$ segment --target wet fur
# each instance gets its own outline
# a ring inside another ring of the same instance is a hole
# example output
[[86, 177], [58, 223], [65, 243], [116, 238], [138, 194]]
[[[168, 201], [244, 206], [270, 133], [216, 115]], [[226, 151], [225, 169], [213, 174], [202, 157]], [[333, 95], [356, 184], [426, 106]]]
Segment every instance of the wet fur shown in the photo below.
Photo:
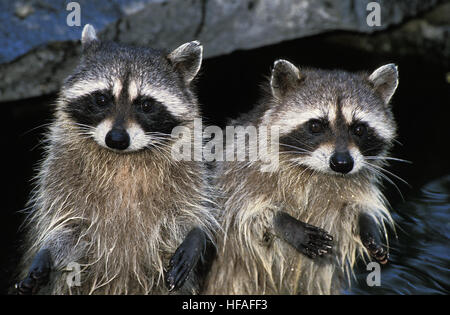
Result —
[[[27, 253], [24, 265], [28, 267], [39, 248], [49, 248], [52, 254], [53, 268], [51, 284], [40, 293], [57, 294], [127, 294], [168, 293], [163, 280], [164, 272], [172, 255], [192, 228], [199, 226], [212, 238], [211, 232], [214, 228], [214, 219], [212, 211], [204, 205], [209, 203], [205, 183], [205, 168], [198, 162], [176, 162], [171, 159], [170, 150], [144, 150], [128, 154], [117, 154], [100, 146], [92, 140], [79, 135], [77, 127], [58, 110], [56, 122], [52, 125], [48, 139], [47, 156], [37, 177], [37, 185], [30, 203], [33, 211], [30, 215], [28, 243], [30, 247]], [[64, 270], [71, 261], [81, 264], [81, 286], [69, 288], [65, 281], [69, 273]], [[179, 293], [195, 293], [198, 289], [198, 284], [193, 274]], [[29, 268], [25, 267], [23, 277]]]
[[[225, 232], [218, 244], [218, 255], [212, 266], [204, 293], [209, 294], [339, 294], [346, 280], [350, 280], [357, 257], [367, 257], [368, 253], [359, 236], [359, 214], [364, 212], [373, 217], [381, 234], [386, 236], [386, 223], [393, 224], [384, 198], [380, 190], [380, 177], [367, 169], [345, 176], [320, 172], [291, 162], [288, 156], [280, 152], [279, 168], [272, 172], [261, 172], [259, 162], [224, 162], [217, 165], [215, 186], [222, 193], [218, 207], [222, 208], [221, 221]], [[381, 101], [367, 81], [367, 74], [350, 75], [344, 72], [325, 72], [318, 70], [301, 70], [310, 79], [302, 83], [304, 88], [281, 105], [280, 99], [271, 96], [270, 87], [265, 87], [266, 95], [254, 110], [232, 122], [233, 125], [256, 125], [267, 124], [263, 117], [271, 111], [271, 124], [284, 124], [282, 117], [290, 117], [292, 113], [323, 108], [342, 94], [349, 103], [364, 104], [379, 119], [385, 121], [389, 132], [395, 135], [395, 126], [390, 108], [380, 108]], [[334, 246], [331, 254], [311, 259], [299, 253], [292, 247], [274, 234], [273, 219], [276, 211], [284, 211], [299, 220], [324, 229], [334, 237]], [[391, 142], [385, 145], [383, 153], [388, 152]], [[373, 161], [379, 166], [384, 165], [384, 161]], [[304, 105], [300, 109], [298, 103]]]
[[[164, 278], [172, 256], [191, 230], [203, 231], [209, 241], [214, 242], [214, 231], [217, 227], [206, 167], [200, 162], [177, 161], [172, 158], [171, 149], [174, 141], [165, 129], [150, 141], [138, 143], [138, 149], [130, 152], [116, 152], [102, 145], [92, 132], [100, 123], [110, 119], [118, 124], [139, 123], [139, 128], [156, 128], [173, 121], [192, 129], [194, 118], [199, 116], [198, 106], [191, 82], [199, 70], [202, 56], [202, 48], [199, 42], [186, 43], [169, 54], [152, 49], [123, 46], [114, 43], [99, 41], [92, 26], [85, 25], [82, 35], [83, 57], [73, 74], [64, 82], [56, 108], [55, 118], [46, 136], [46, 153], [35, 180], [35, 187], [28, 205], [27, 240], [20, 279], [26, 278], [34, 259], [38, 253], [49, 253], [52, 266], [49, 284], [37, 292], [35, 287], [32, 293], [71, 294], [169, 294]], [[137, 113], [134, 101], [129, 99], [131, 94], [135, 99], [140, 92], [149, 93], [160, 101], [152, 102], [154, 109], [151, 117]], [[94, 94], [106, 90], [115, 95], [114, 105], [106, 108], [82, 103]], [[186, 281], [176, 293], [197, 293], [201, 281], [192, 270]], [[75, 274], [66, 269], [72, 262], [81, 266], [80, 286], [68, 286], [67, 279]], [[88, 121], [81, 125], [79, 120], [87, 117]], [[17, 286], [20, 293], [23, 281]]]
[[[277, 171], [273, 173], [260, 173], [258, 166], [247, 168], [229, 167], [218, 183], [218, 187], [228, 198], [221, 203], [225, 211], [223, 222], [226, 236], [218, 242], [219, 252], [207, 282], [206, 294], [339, 294], [343, 280], [349, 276], [358, 255], [367, 252], [359, 239], [358, 216], [361, 211], [367, 211], [377, 218], [389, 217], [381, 192], [374, 187], [378, 179], [362, 176], [353, 178], [350, 183], [347, 179], [337, 177], [332, 180], [327, 176], [302, 168]], [[324, 229], [334, 236], [334, 245], [332, 254], [312, 260], [300, 254], [292, 247], [274, 235], [273, 226], [273, 216], [279, 210], [284, 211], [299, 220]], [[384, 232], [384, 226], [379, 219], [380, 227]]]

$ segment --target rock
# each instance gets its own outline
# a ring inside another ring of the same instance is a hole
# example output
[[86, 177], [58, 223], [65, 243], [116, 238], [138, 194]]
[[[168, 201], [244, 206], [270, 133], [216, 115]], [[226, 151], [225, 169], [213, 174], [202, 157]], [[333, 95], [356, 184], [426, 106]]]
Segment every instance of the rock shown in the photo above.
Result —
[[33, 7], [29, 4], [21, 4], [19, 3], [16, 7], [15, 11], [15, 15], [21, 19], [23, 19], [25, 18], [34, 12], [34, 11]]
[[[118, 41], [123, 43], [171, 49], [184, 42], [198, 38], [205, 45], [205, 58], [229, 53], [239, 49], [250, 49], [283, 41], [335, 30], [343, 30], [366, 33], [370, 33], [388, 28], [435, 6], [440, 0], [417, 0], [379, 1], [381, 9], [381, 26], [369, 27], [366, 21], [368, 0], [355, 1], [351, 0], [209, 0], [138, 0], [131, 1], [119, 0], [99, 2], [79, 0], [81, 11], [81, 24], [92, 23], [99, 32], [100, 38]], [[6, 1], [0, 2], [0, 16], [3, 24], [0, 33], [0, 101], [8, 101], [37, 96], [55, 92], [63, 79], [77, 62], [80, 53], [78, 41], [83, 26], [68, 26], [65, 21], [68, 14], [65, 1], [31, 0], [18, 2]], [[428, 29], [428, 36], [437, 36], [432, 29]]]
[[326, 38], [326, 41], [339, 45], [345, 44], [346, 46], [369, 52], [376, 52], [380, 54], [403, 56], [421, 56], [431, 62], [444, 67], [450, 70], [450, 3], [444, 3], [437, 6], [430, 11], [416, 18], [409, 20], [401, 25], [387, 32], [380, 32], [368, 37], [361, 34], [335, 34]]

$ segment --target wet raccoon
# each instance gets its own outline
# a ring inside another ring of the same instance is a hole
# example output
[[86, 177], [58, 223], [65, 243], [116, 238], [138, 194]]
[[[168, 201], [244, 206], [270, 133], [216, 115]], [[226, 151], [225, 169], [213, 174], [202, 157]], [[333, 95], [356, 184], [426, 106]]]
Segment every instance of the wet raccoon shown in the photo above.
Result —
[[[351, 272], [358, 255], [370, 255], [381, 263], [387, 263], [387, 249], [382, 243], [386, 233], [386, 224], [392, 221], [380, 189], [381, 168], [389, 158], [387, 154], [395, 137], [396, 129], [389, 102], [397, 86], [398, 78], [396, 65], [387, 64], [371, 74], [307, 69], [299, 69], [287, 61], [278, 59], [274, 64], [267, 95], [253, 110], [234, 121], [232, 125], [249, 126], [279, 126], [279, 164], [271, 170], [262, 172], [261, 161], [249, 162], [225, 162], [217, 167], [217, 186], [223, 195], [219, 205], [223, 210], [221, 221], [226, 235], [218, 242], [218, 253], [207, 281], [205, 294], [337, 294]], [[326, 234], [317, 233], [317, 226], [333, 236], [333, 249], [329, 253]]]
[[[176, 161], [171, 156], [171, 129], [178, 125], [190, 127], [200, 111], [191, 84], [200, 67], [202, 58], [202, 46], [197, 42], [186, 43], [168, 54], [158, 50], [124, 46], [98, 40], [93, 27], [86, 24], [82, 34], [83, 57], [75, 72], [64, 83], [57, 103], [55, 119], [47, 135], [46, 156], [40, 167], [36, 187], [30, 202], [29, 231], [22, 280], [16, 286], [19, 293], [82, 294], [165, 294], [174, 289], [181, 293], [196, 293], [199, 286], [199, 280], [195, 271], [207, 242], [212, 240], [216, 223], [206, 181], [206, 170], [200, 162]], [[77, 266], [82, 273], [76, 276]], [[69, 273], [67, 266], [74, 269]]]

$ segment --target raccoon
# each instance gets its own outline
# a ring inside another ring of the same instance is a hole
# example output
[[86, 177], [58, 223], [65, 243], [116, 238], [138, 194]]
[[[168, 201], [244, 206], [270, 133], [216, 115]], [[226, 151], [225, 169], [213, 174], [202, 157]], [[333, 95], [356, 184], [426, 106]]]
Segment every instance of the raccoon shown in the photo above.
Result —
[[[252, 111], [234, 120], [232, 125], [249, 126], [279, 126], [279, 163], [270, 170], [261, 171], [261, 161], [247, 162], [224, 162], [218, 165], [215, 185], [222, 194], [219, 205], [223, 210], [220, 220], [225, 232], [218, 242], [218, 253], [207, 280], [204, 294], [338, 294], [350, 276], [357, 257], [369, 255], [382, 264], [387, 262], [388, 250], [383, 243], [387, 237], [387, 226], [393, 222], [380, 188], [382, 167], [389, 159], [388, 154], [396, 134], [396, 127], [389, 102], [398, 84], [397, 66], [390, 64], [381, 67], [372, 73], [352, 73], [336, 70], [300, 69], [286, 60], [276, 60], [263, 99]], [[313, 254], [305, 255], [307, 246], [312, 246]], [[330, 250], [331, 235], [334, 247]]]
[[212, 242], [217, 226], [213, 205], [209, 199], [206, 168], [201, 162], [181, 161], [172, 158], [171, 149], [172, 144], [171, 131], [175, 126], [191, 126], [200, 113], [192, 85], [201, 65], [202, 57], [202, 45], [195, 41], [182, 45], [170, 53], [152, 49], [127, 46], [99, 40], [93, 27], [87, 24], [82, 31], [82, 59], [75, 71], [63, 84], [56, 107], [55, 118], [47, 135], [45, 159], [40, 166], [35, 189], [29, 203], [28, 236], [21, 280], [16, 285], [19, 294], [39, 293], [54, 294], [166, 294], [172, 292], [190, 294], [198, 292], [200, 280], [196, 271], [208, 242]]

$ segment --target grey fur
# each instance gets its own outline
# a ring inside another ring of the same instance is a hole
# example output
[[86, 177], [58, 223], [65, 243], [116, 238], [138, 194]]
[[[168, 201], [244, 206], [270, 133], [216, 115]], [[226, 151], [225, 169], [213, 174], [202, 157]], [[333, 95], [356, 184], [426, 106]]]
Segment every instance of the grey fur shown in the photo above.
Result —
[[388, 104], [396, 89], [398, 85], [398, 72], [396, 64], [387, 64], [375, 70], [369, 77], [369, 81], [371, 81], [374, 86], [374, 89], [382, 96], [385, 103]]
[[[300, 129], [311, 118], [335, 119], [337, 108], [350, 114], [373, 118], [377, 134], [385, 142], [377, 160], [367, 160], [357, 172], [345, 175], [334, 173], [328, 169], [317, 169], [314, 164], [308, 164], [311, 154], [307, 149], [292, 153], [292, 148], [281, 151], [279, 167], [271, 172], [261, 172], [260, 162], [224, 162], [217, 165], [215, 185], [220, 192], [221, 223], [225, 232], [218, 242], [218, 254], [208, 278], [204, 294], [339, 294], [346, 277], [350, 277], [356, 258], [368, 254], [359, 237], [358, 216], [364, 211], [374, 218], [381, 233], [386, 234], [385, 223], [393, 223], [380, 188], [380, 172], [375, 168], [384, 165], [386, 161], [383, 157], [387, 154], [395, 135], [395, 124], [390, 107], [386, 103], [387, 98], [380, 95], [366, 73], [351, 74], [347, 72], [306, 69], [296, 70], [287, 61], [277, 61], [265, 96], [253, 110], [233, 121], [233, 125], [280, 126], [280, 139], [295, 130]], [[334, 237], [333, 253], [311, 260], [301, 254], [275, 235], [273, 219], [277, 211], [284, 211], [298, 220], [324, 229]], [[334, 148], [342, 139], [336, 135], [340, 128], [350, 128], [335, 126], [330, 122], [331, 134], [316, 146], [329, 145]], [[346, 146], [355, 145], [347, 139]]]
[[182, 45], [169, 54], [168, 57], [169, 59], [178, 70], [181, 74], [182, 73], [185, 80], [188, 84], [192, 81], [197, 74], [200, 69], [202, 59], [203, 49], [201, 44], [197, 41], [193, 41]]
[[81, 39], [82, 45], [84, 46], [93, 41], [99, 40], [98, 39], [96, 35], [96, 32], [93, 26], [87, 23], [83, 29]]
[[293, 82], [298, 82], [302, 79], [299, 71], [297, 67], [296, 67], [288, 61], [284, 60], [277, 60], [274, 64], [274, 66], [271, 77], [270, 84], [273, 96], [279, 98], [283, 97], [289, 90]]
[[[83, 59], [73, 74], [65, 82], [56, 105], [55, 118], [46, 136], [46, 156], [39, 168], [35, 188], [29, 203], [29, 210], [27, 251], [24, 257], [22, 279], [25, 277], [32, 260], [38, 251], [44, 248], [50, 251], [53, 267], [50, 284], [39, 293], [62, 294], [168, 294], [164, 281], [164, 273], [170, 258], [191, 228], [200, 227], [212, 241], [217, 227], [214, 206], [210, 199], [211, 192], [206, 182], [207, 170], [201, 162], [172, 160], [170, 149], [172, 141], [162, 144], [155, 140], [156, 148], [152, 147], [129, 153], [118, 153], [98, 145], [82, 126], [77, 125], [65, 110], [69, 103], [93, 87], [82, 82], [90, 82], [113, 89], [115, 84], [134, 81], [144, 84], [151, 83], [155, 93], [163, 89], [165, 94], [172, 98], [172, 103], [162, 103], [169, 109], [174, 106], [185, 108], [189, 114], [178, 118], [186, 127], [192, 127], [194, 118], [199, 116], [197, 100], [191, 88], [184, 82], [185, 74], [179, 72], [168, 60], [167, 53], [147, 48], [133, 48], [96, 40], [95, 30], [87, 25], [83, 32], [83, 45], [89, 43], [84, 52]], [[73, 261], [81, 265], [81, 286], [68, 287], [66, 280], [69, 274], [65, 267]], [[199, 288], [198, 280], [193, 272], [178, 293], [196, 293]]]

